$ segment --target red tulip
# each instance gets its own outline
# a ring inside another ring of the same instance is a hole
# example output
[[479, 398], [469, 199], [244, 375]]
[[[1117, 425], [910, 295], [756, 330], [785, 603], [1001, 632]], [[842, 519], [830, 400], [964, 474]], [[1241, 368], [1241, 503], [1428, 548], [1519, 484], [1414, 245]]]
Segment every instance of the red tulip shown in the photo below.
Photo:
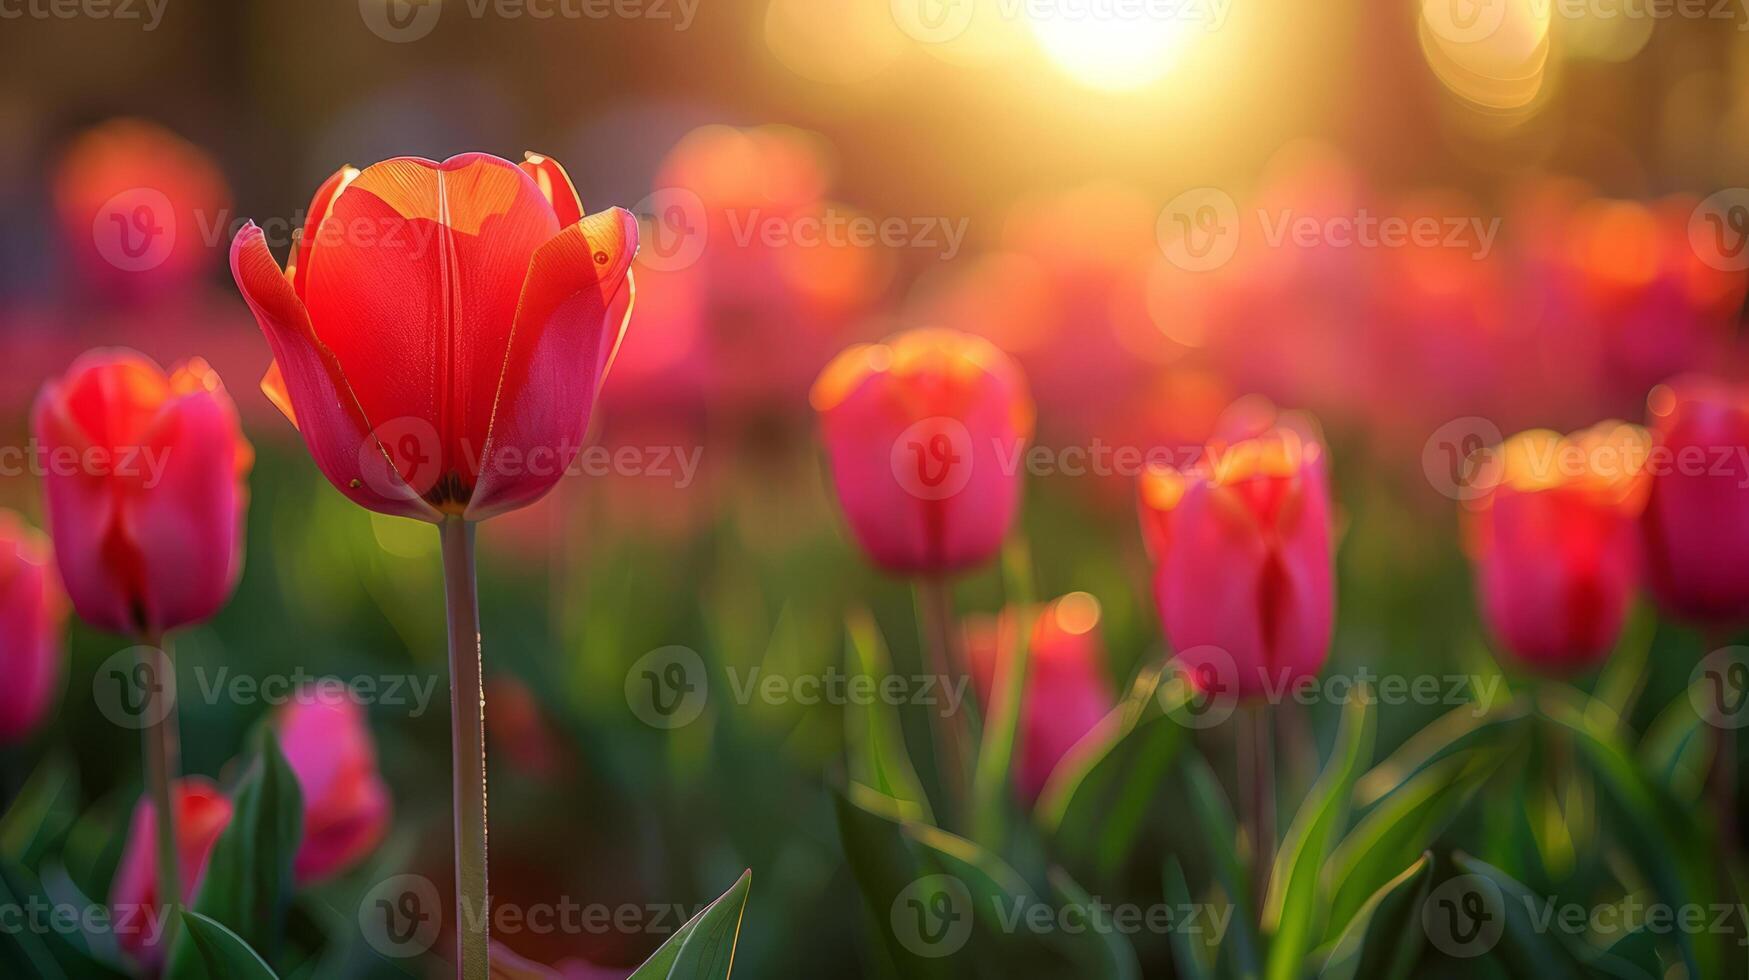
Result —
[[1613, 647], [1638, 581], [1639, 552], [1636, 523], [1645, 499], [1643, 472], [1649, 441], [1644, 430], [1619, 422], [1606, 422], [1567, 437], [1543, 429], [1510, 437], [1481, 470], [1480, 496], [1466, 503], [1466, 542], [1474, 567], [1482, 615], [1503, 649], [1531, 666], [1558, 671], [1580, 669], [1599, 662]]
[[353, 866], [375, 848], [387, 831], [391, 813], [390, 797], [377, 769], [375, 746], [360, 705], [338, 683], [324, 682], [302, 689], [281, 711], [276, 720], [279, 739], [288, 764], [298, 780], [303, 797], [304, 835], [293, 865], [298, 881], [307, 884], [327, 879]]
[[[1016, 789], [1027, 802], [1036, 799], [1061, 759], [1114, 708], [1115, 698], [1103, 668], [1104, 650], [1098, 630], [1100, 607], [1096, 599], [1084, 593], [1074, 593], [1052, 602], [1034, 617], [1030, 637], [1030, 660], [1022, 702], [1017, 749]], [[990, 705], [999, 663], [1005, 662], [1018, 616], [1012, 609], [997, 617], [972, 618], [967, 621], [967, 648], [981, 704]]]
[[55, 575], [48, 541], [13, 512], [0, 510], [0, 639], [0, 659], [7, 682], [0, 690], [0, 743], [21, 740], [41, 723], [52, 706], [60, 680], [66, 600]]
[[1690, 377], [1654, 389], [1649, 400], [1650, 422], [1657, 447], [1652, 458], [1651, 488], [1642, 523], [1649, 586], [1662, 605], [1678, 615], [1708, 624], [1730, 624], [1749, 619], [1749, 386], [1731, 385], [1713, 379]]
[[[148, 965], [157, 963], [163, 952], [157, 947], [167, 910], [162, 909], [157, 891], [156, 812], [149, 798], [141, 798], [134, 811], [120, 862], [110, 890], [110, 904], [116, 913], [118, 943], [126, 951]], [[232, 817], [233, 805], [208, 779], [190, 776], [173, 782], [171, 789], [175, 819], [176, 843], [183, 904], [192, 902], [199, 889], [213, 847]]]
[[896, 573], [943, 573], [983, 563], [998, 550], [1017, 510], [1023, 454], [1033, 426], [1033, 406], [1019, 368], [1004, 354], [984, 339], [946, 330], [920, 330], [901, 334], [882, 343], [853, 346], [834, 359], [815, 382], [810, 399], [819, 414], [838, 496], [855, 538], [878, 566]]
[[283, 274], [254, 223], [248, 224], [231, 245], [232, 272], [276, 357], [263, 387], [296, 424], [323, 474], [347, 497], [374, 511], [438, 522], [447, 514], [477, 520], [531, 503], [551, 489], [581, 447], [599, 387], [624, 331], [634, 292], [628, 269], [638, 243], [636, 218], [618, 207], [586, 217], [569, 178], [554, 160], [532, 155], [520, 166], [480, 153], [437, 162], [400, 157], [364, 169], [342, 168], [317, 191], [294, 256]]
[[1278, 415], [1271, 409], [1259, 417], [1236, 417], [1227, 424], [1238, 438], [1210, 443], [1199, 463], [1182, 469], [1154, 467], [1143, 476], [1140, 487], [1144, 533], [1156, 565], [1155, 590], [1164, 626], [1180, 668], [1203, 691], [1242, 699], [1280, 691], [1320, 670], [1330, 645], [1334, 607], [1332, 521], [1324, 445], [1308, 416]]
[[33, 429], [41, 448], [49, 523], [61, 576], [78, 614], [95, 626], [145, 637], [212, 617], [230, 596], [241, 570], [246, 477], [254, 456], [239, 430], [235, 409], [216, 374], [197, 357], [167, 375], [152, 361], [130, 350], [95, 350], [77, 359], [63, 378], [45, 383], [33, 411]]

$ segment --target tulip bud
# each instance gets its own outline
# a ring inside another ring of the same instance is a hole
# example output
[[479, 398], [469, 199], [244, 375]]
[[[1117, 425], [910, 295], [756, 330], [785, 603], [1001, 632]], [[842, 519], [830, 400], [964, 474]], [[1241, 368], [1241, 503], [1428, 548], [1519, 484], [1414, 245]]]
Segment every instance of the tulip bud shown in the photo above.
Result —
[[[161, 906], [157, 891], [156, 812], [149, 798], [141, 798], [134, 811], [122, 854], [110, 892], [110, 904], [115, 916], [118, 945], [149, 967], [162, 959], [159, 941], [169, 911]], [[191, 776], [174, 781], [171, 788], [182, 904], [191, 903], [198, 892], [212, 849], [232, 817], [233, 805], [208, 779]]]
[[1729, 385], [1714, 379], [1690, 377], [1654, 388], [1649, 398], [1650, 424], [1655, 442], [1650, 491], [1642, 519], [1648, 585], [1660, 604], [1676, 615], [1709, 625], [1737, 624], [1749, 618], [1749, 387]]
[[479, 520], [533, 503], [550, 490], [581, 451], [597, 394], [628, 322], [634, 290], [629, 270], [639, 242], [637, 220], [617, 207], [584, 217], [572, 182], [555, 160], [531, 154], [522, 166], [477, 152], [436, 162], [408, 157], [338, 171], [318, 189], [290, 263], [283, 273], [253, 222], [236, 235], [231, 252], [232, 273], [274, 354], [263, 388], [298, 428], [322, 473], [341, 493], [370, 510], [439, 523], [446, 514]]
[[[1100, 608], [1097, 599], [1085, 593], [1072, 593], [1049, 604], [1032, 616], [1029, 665], [1022, 700], [1017, 747], [1016, 790], [1025, 802], [1035, 801], [1063, 757], [1114, 708], [1115, 698], [1104, 670], [1105, 649], [1098, 630]], [[999, 670], [1012, 649], [1017, 619], [1028, 618], [1011, 609], [996, 617], [970, 617], [966, 622], [967, 648], [978, 696], [988, 715]]]
[[303, 838], [293, 865], [299, 884], [311, 884], [340, 874], [371, 852], [386, 833], [392, 812], [388, 792], [377, 769], [375, 746], [360, 704], [337, 681], [325, 681], [303, 688], [281, 711], [276, 720], [278, 736], [287, 762], [298, 781], [303, 798]]
[[0, 667], [8, 681], [0, 689], [0, 743], [22, 740], [44, 720], [57, 694], [64, 652], [63, 637], [66, 602], [54, 570], [48, 540], [12, 512], [0, 510]]
[[810, 401], [819, 414], [839, 500], [854, 536], [876, 565], [900, 575], [955, 572], [984, 562], [998, 551], [1018, 508], [1022, 455], [1033, 428], [1033, 406], [1018, 365], [984, 339], [945, 330], [920, 330], [901, 334], [882, 343], [858, 345], [843, 352], [826, 367], [813, 387]]
[[1164, 627], [1180, 668], [1204, 694], [1244, 699], [1283, 689], [1318, 672], [1328, 654], [1334, 611], [1332, 523], [1325, 448], [1310, 418], [1292, 414], [1254, 417], [1258, 403], [1244, 402], [1232, 439], [1210, 442], [1197, 464], [1181, 469], [1153, 465], [1140, 483], [1142, 527], [1155, 565], [1155, 591]]
[[33, 429], [41, 447], [48, 515], [58, 566], [76, 612], [94, 626], [145, 637], [212, 617], [227, 601], [241, 572], [246, 477], [254, 456], [241, 434], [235, 410], [217, 375], [198, 357], [166, 375], [152, 360], [132, 351], [102, 348], [79, 357], [63, 378], [46, 383], [34, 404]]
[[1495, 450], [1479, 469], [1478, 496], [1466, 503], [1465, 540], [1472, 561], [1483, 618], [1500, 646], [1532, 667], [1565, 672], [1594, 665], [1613, 649], [1639, 578], [1638, 518], [1645, 501], [1644, 467], [1650, 443], [1644, 429], [1612, 420], [1566, 437], [1543, 429], [1520, 433]]

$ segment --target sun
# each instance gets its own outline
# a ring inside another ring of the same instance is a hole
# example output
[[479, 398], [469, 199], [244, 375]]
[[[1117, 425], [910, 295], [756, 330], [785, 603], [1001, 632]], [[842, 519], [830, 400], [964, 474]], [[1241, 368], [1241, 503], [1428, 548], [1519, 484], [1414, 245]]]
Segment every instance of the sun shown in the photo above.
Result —
[[1171, 69], [1184, 46], [1203, 25], [1176, 5], [1166, 11], [1141, 12], [1121, 4], [1090, 2], [1038, 2], [1027, 5], [1029, 24], [1046, 55], [1063, 71], [1081, 84], [1108, 91], [1124, 91], [1142, 88], [1160, 79]]

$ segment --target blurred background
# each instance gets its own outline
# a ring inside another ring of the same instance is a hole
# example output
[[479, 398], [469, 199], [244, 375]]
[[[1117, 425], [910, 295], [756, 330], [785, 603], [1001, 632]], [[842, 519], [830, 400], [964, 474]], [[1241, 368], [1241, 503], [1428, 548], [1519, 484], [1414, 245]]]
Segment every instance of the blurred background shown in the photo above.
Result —
[[[435, 533], [349, 505], [320, 478], [294, 431], [256, 388], [270, 355], [224, 264], [232, 233], [252, 218], [282, 260], [313, 191], [334, 169], [395, 156], [544, 152], [567, 166], [589, 210], [626, 205], [645, 218], [637, 310], [597, 414], [591, 465], [537, 506], [484, 525], [480, 535], [491, 754], [493, 891], [500, 902], [703, 903], [755, 870], [736, 963], [750, 977], [837, 975], [872, 957], [861, 899], [844, 863], [829, 788], [843, 781], [844, 706], [738, 700], [719, 682], [695, 719], [672, 730], [644, 723], [627, 677], [651, 651], [684, 646], [720, 680], [731, 668], [805, 677], [845, 665], [845, 614], [869, 607], [901, 670], [923, 670], [910, 587], [872, 572], [844, 534], [820, 459], [806, 390], [835, 351], [904, 328], [937, 324], [984, 335], [1022, 362], [1038, 404], [1038, 444], [1061, 449], [1195, 450], [1231, 401], [1252, 392], [1316, 414], [1331, 441], [1340, 538], [1335, 669], [1460, 669], [1486, 657], [1458, 538], [1454, 450], [1537, 425], [1569, 430], [1609, 416], [1641, 421], [1649, 387], [1693, 368], [1728, 374], [1741, 364], [1749, 201], [1749, 19], [1741, 5], [1383, 1], [1135, 3], [1061, 0], [134, 0], [66, 5], [0, 0], [0, 442], [24, 444], [35, 390], [88, 346], [129, 345], [167, 363], [203, 355], [227, 382], [256, 450], [244, 580], [226, 612], [178, 641], [181, 671], [400, 678], [438, 685], [429, 705], [375, 703], [369, 717], [395, 807], [394, 831], [368, 865], [310, 896], [306, 919], [341, 936], [373, 883], [404, 870], [449, 883], [449, 788], [442, 607]], [[1041, 596], [1090, 593], [1115, 690], [1164, 654], [1135, 516], [1135, 470], [1112, 460], [1030, 476], [1022, 520]], [[49, 731], [3, 757], [7, 788], [55, 754], [77, 761], [80, 816], [67, 848], [72, 874], [100, 894], [140, 783], [134, 734], [105, 723], [89, 696], [92, 673], [121, 643], [78, 626], [65, 696]], [[510, 947], [541, 963], [585, 960], [622, 977], [666, 937], [650, 930], [508, 934]], [[266, 706], [183, 699], [185, 769], [219, 776]], [[329, 967], [355, 975], [425, 975], [442, 963], [382, 958], [354, 935]], [[1684, 687], [1701, 640], [1661, 625], [1652, 652], [1673, 662], [1655, 706]], [[1399, 705], [1381, 714], [1379, 756], [1440, 710]], [[958, 583], [960, 608], [994, 612], [1003, 593], [994, 570]], [[0, 479], [0, 501], [42, 521], [36, 479]], [[168, 200], [173, 233], [128, 224], [150, 193]], [[1307, 750], [1329, 742], [1333, 711], [1299, 711]], [[904, 716], [913, 741], [927, 739], [927, 717]]]

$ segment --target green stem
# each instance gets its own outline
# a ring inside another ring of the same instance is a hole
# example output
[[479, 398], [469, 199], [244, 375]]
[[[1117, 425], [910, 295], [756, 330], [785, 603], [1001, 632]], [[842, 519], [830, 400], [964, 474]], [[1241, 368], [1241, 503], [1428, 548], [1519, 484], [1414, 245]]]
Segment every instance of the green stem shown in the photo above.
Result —
[[484, 734], [484, 701], [474, 553], [474, 524], [452, 515], [439, 524], [444, 569], [451, 684], [454, 828], [457, 908], [457, 976], [463, 980], [487, 980], [489, 973], [489, 896], [487, 880], [487, 799]]
[[1245, 818], [1253, 848], [1253, 900], [1259, 912], [1266, 907], [1276, 845], [1275, 770], [1271, 705], [1245, 705], [1241, 710], [1241, 726], [1237, 735], [1242, 779], [1245, 784]]
[[1014, 625], [1008, 636], [998, 635], [998, 642], [1007, 647], [998, 653], [998, 666], [992, 680], [991, 704], [987, 705], [973, 776], [973, 839], [995, 851], [1003, 846], [1008, 812], [1003, 795], [1008, 791], [1024, 696], [1030, 671], [1031, 641], [1035, 617], [1043, 613], [1035, 604], [1030, 555], [1023, 539], [1017, 538], [1003, 552], [1005, 599]]
[[[934, 576], [919, 579], [916, 584], [918, 610], [931, 671], [950, 685], [966, 676], [948, 583], [944, 578]], [[966, 811], [966, 788], [969, 766], [963, 716], [951, 716], [933, 709], [929, 714], [934, 725], [938, 776], [944, 798], [941, 823], [945, 827], [957, 826]]]
[[[155, 813], [156, 835], [156, 868], [158, 903], [167, 913], [160, 948], [171, 949], [182, 901], [176, 835], [176, 817], [171, 788], [179, 767], [178, 756], [177, 707], [172, 693], [174, 669], [167, 640], [161, 636], [148, 635], [137, 649], [147, 699], [144, 717], [150, 720], [144, 732], [144, 752], [147, 783]], [[171, 673], [172, 677], [160, 677], [160, 670]]]

